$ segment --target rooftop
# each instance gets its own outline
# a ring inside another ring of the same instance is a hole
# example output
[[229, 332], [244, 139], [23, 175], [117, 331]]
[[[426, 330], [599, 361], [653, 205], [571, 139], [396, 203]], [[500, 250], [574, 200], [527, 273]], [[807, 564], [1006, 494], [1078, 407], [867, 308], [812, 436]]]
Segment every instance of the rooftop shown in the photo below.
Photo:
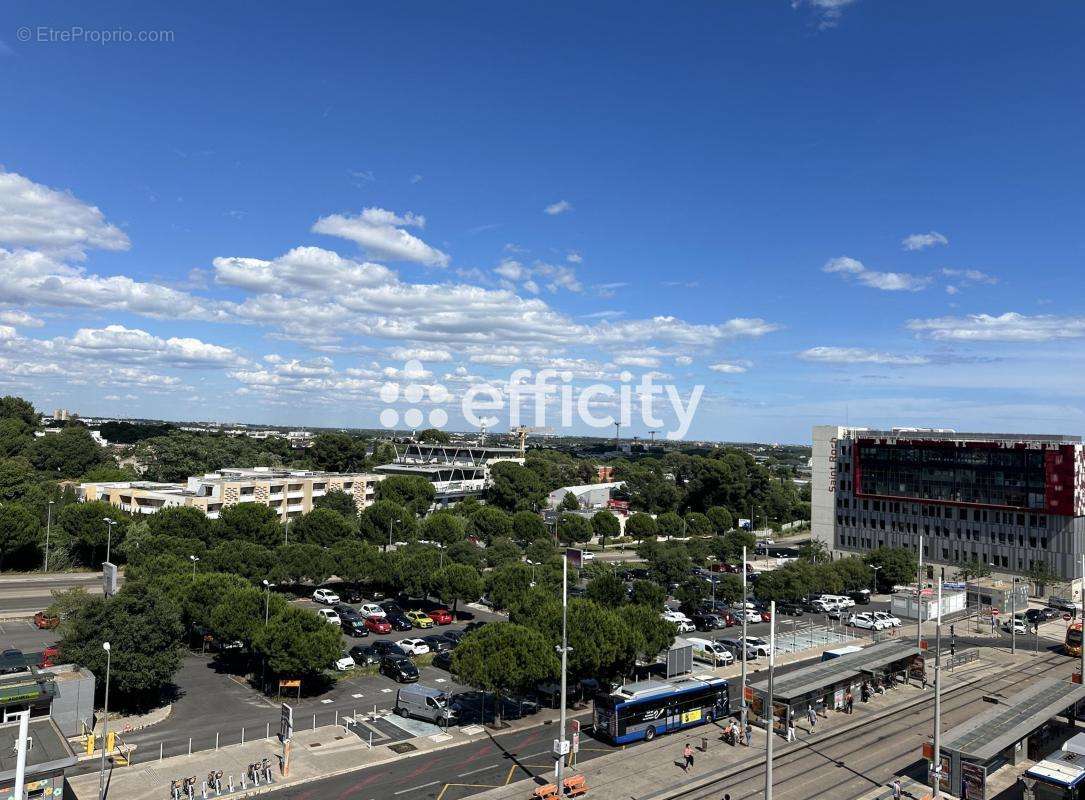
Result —
[[989, 760], [1027, 736], [1051, 718], [1064, 712], [1085, 697], [1085, 686], [1071, 683], [1064, 679], [1047, 679], [1036, 682], [1005, 702], [956, 726], [948, 732], [941, 746], [943, 751], [959, 752], [962, 757], [979, 761]]
[[[905, 641], [895, 640], [875, 644], [858, 651], [792, 671], [774, 679], [773, 694], [778, 699], [788, 700], [795, 699], [845, 681], [861, 677], [866, 672], [870, 672], [892, 663], [922, 654], [917, 646]], [[763, 693], [767, 692], [767, 680], [752, 685], [754, 689]]]
[[895, 428], [890, 430], [852, 429], [857, 438], [924, 439], [947, 441], [985, 441], [996, 442], [1001, 441], [1067, 444], [1074, 444], [1083, 442], [1081, 436], [1073, 435], [1051, 434], [991, 433], [963, 432], [941, 429]]
[[[61, 770], [76, 764], [77, 758], [53, 720], [47, 717], [30, 719], [27, 733], [32, 739], [32, 746], [27, 755], [27, 778], [37, 774]], [[17, 757], [15, 748], [20, 724], [16, 721], [0, 725], [0, 781], [10, 780], [14, 777]]]

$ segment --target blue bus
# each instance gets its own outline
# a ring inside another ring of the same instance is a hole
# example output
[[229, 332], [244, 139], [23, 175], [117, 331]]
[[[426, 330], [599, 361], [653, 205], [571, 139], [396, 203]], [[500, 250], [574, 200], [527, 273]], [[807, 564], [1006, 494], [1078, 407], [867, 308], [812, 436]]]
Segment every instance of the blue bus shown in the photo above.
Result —
[[715, 721], [730, 715], [728, 682], [722, 678], [704, 677], [667, 681], [647, 680], [627, 685], [609, 695], [600, 695], [595, 698], [593, 715], [594, 729], [596, 735], [615, 744], [624, 744], [640, 740], [651, 741], [658, 735]]

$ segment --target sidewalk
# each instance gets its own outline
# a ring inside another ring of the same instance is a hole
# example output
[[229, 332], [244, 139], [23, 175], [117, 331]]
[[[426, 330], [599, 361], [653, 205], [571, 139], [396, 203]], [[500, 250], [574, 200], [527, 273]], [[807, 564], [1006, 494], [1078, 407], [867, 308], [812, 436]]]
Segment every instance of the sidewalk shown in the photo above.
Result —
[[[488, 730], [479, 725], [451, 728], [447, 731], [394, 742], [369, 744], [371, 731], [380, 738], [380, 732], [367, 726], [368, 716], [359, 715], [356, 722], [344, 717], [351, 725], [323, 726], [312, 730], [296, 731], [292, 742], [290, 776], [284, 778], [281, 773], [282, 746], [276, 736], [213, 750], [155, 760], [140, 761], [138, 754], [132, 767], [114, 767], [110, 774], [107, 794], [110, 800], [170, 800], [170, 782], [195, 775], [197, 800], [201, 800], [201, 785], [211, 770], [222, 770], [223, 796], [240, 798], [418, 756], [461, 745], [485, 737]], [[248, 765], [266, 758], [272, 762], [273, 785], [241, 787], [241, 776], [246, 774]], [[97, 800], [99, 772], [93, 772], [67, 778], [76, 800]], [[509, 727], [489, 733], [500, 735], [543, 725], [551, 719], [549, 715], [540, 714], [529, 719], [510, 722]], [[234, 789], [232, 793], [227, 788], [232, 777]], [[98, 750], [95, 759], [101, 758]]]
[[[718, 725], [694, 728], [685, 733], [663, 736], [650, 744], [643, 744], [585, 762], [582, 767], [573, 767], [567, 774], [584, 774], [591, 796], [598, 795], [609, 799], [662, 800], [678, 789], [687, 790], [757, 766], [764, 761], [765, 731], [755, 728], [752, 748], [728, 746], [720, 741], [720, 729]], [[798, 740], [788, 744], [778, 736], [774, 743], [774, 752], [778, 755], [842, 734], [919, 703], [930, 702], [931, 691], [908, 685], [895, 687], [889, 694], [872, 698], [868, 703], [857, 703], [853, 715], [831, 712], [819, 721], [815, 734], [810, 734], [805, 723], [797, 726]], [[995, 662], [979, 661], [973, 666], [959, 668], [946, 677], [944, 691], [978, 682], [1006, 668], [1002, 658]], [[528, 800], [542, 780], [525, 780], [488, 790], [473, 796], [471, 800]], [[688, 776], [681, 771], [681, 750], [688, 741], [695, 747], [695, 765]], [[708, 735], [708, 751], [701, 751], [701, 737]]]

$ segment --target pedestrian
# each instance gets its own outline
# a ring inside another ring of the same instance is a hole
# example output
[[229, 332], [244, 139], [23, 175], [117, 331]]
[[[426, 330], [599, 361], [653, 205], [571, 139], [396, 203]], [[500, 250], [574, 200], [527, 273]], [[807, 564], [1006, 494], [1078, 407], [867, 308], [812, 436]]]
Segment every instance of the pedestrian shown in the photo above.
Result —
[[748, 722], [744, 728], [744, 733], [745, 743], [748, 748], [752, 745], [752, 727]]
[[891, 783], [891, 787], [893, 792], [893, 800], [901, 800], [902, 796], [902, 788], [900, 780], [895, 778]]
[[813, 733], [816, 726], [817, 718], [817, 713], [815, 708], [812, 704], [808, 709], [808, 717], [810, 725], [810, 732]]
[[694, 761], [693, 749], [689, 743], [687, 742], [684, 748], [683, 753], [684, 762], [683, 767], [684, 772], [688, 772], [689, 768], [693, 765]]
[[796, 733], [794, 724], [794, 720], [788, 720], [787, 735], [787, 741], [790, 742], [795, 741], [796, 737]]

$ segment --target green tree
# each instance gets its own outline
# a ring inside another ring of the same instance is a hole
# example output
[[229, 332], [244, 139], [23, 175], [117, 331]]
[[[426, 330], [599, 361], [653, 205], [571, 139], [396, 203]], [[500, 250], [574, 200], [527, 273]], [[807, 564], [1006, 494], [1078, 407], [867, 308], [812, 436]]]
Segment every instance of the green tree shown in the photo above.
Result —
[[197, 573], [194, 579], [190, 578], [184, 593], [181, 607], [182, 619], [189, 628], [206, 629], [211, 628], [211, 614], [215, 607], [229, 590], [249, 588], [250, 584], [238, 575], [227, 573]]
[[338, 542], [354, 538], [357, 532], [355, 526], [340, 514], [327, 508], [313, 510], [292, 521], [291, 526], [291, 538], [298, 543], [309, 543], [318, 545], [325, 548], [330, 547]]
[[519, 562], [523, 554], [519, 547], [509, 538], [499, 538], [492, 541], [490, 545], [483, 551], [487, 565], [492, 568], [496, 568], [508, 563]]
[[636, 579], [631, 585], [630, 604], [647, 606], [657, 610], [662, 607], [666, 599], [666, 590], [654, 581], [643, 579]]
[[380, 571], [380, 554], [377, 548], [370, 543], [356, 540], [342, 540], [335, 543], [331, 548], [329, 552], [333, 573], [343, 580], [349, 583], [358, 584], [376, 577]]
[[90, 468], [80, 479], [85, 482], [113, 482], [130, 481], [138, 479], [138, 474], [132, 469], [128, 467], [119, 467], [112, 464], [99, 464]]
[[427, 541], [435, 541], [446, 547], [463, 540], [466, 535], [466, 521], [461, 517], [451, 512], [442, 510], [433, 513], [422, 520], [420, 527], [420, 538]]
[[580, 504], [576, 496], [571, 492], [567, 492], [563, 495], [559, 506], [559, 510], [568, 511], [578, 511], [580, 508]]
[[546, 489], [535, 472], [515, 462], [504, 462], [495, 463], [491, 469], [491, 486], [483, 493], [487, 503], [511, 513], [518, 511], [534, 511], [543, 506], [546, 496]]
[[683, 611], [690, 613], [695, 612], [703, 601], [709, 596], [710, 586], [703, 580], [696, 577], [688, 577], [680, 583], [675, 593], [675, 597], [680, 603]]
[[[519, 691], [527, 691], [538, 683], [555, 675], [560, 668], [557, 656], [547, 640], [539, 633], [523, 626], [505, 622], [495, 622], [469, 633], [452, 653], [452, 672], [465, 684], [500, 696]], [[502, 707], [499, 699], [496, 708]]]
[[447, 444], [451, 442], [451, 437], [448, 433], [435, 428], [428, 428], [417, 432], [415, 436], [416, 441], [424, 443]]
[[111, 644], [111, 701], [120, 709], [137, 709], [155, 705], [181, 665], [182, 655], [180, 645], [183, 632], [178, 607], [157, 592], [130, 591], [127, 586], [111, 599], [95, 597], [88, 600], [63, 627], [59, 645], [62, 663], [77, 663], [93, 672], [101, 686], [105, 678], [106, 654], [101, 644], [107, 641]]
[[1030, 565], [1027, 575], [1028, 579], [1042, 588], [1054, 584], [1058, 583], [1060, 579], [1057, 573], [1044, 561], [1033, 561]]
[[291, 543], [277, 547], [274, 552], [274, 561], [273, 574], [278, 582], [288, 581], [294, 584], [301, 584], [307, 582], [318, 585], [324, 582], [331, 573], [332, 567], [331, 559], [326, 551], [316, 544]]
[[204, 556], [204, 564], [208, 570], [222, 572], [231, 572], [242, 576], [251, 582], [257, 584], [271, 575], [274, 563], [274, 555], [268, 548], [250, 541], [238, 540], [219, 543]]
[[363, 511], [360, 517], [360, 532], [365, 539], [386, 549], [390, 542], [403, 541], [410, 542], [417, 538], [418, 524], [416, 516], [405, 507], [389, 500], [378, 500]]
[[28, 401], [22, 398], [8, 395], [0, 398], [0, 419], [11, 419], [19, 421], [31, 428], [37, 428], [39, 421], [39, 416], [33, 405]]
[[440, 553], [434, 546], [411, 545], [397, 550], [390, 554], [393, 579], [398, 587], [410, 597], [423, 598], [427, 596], [431, 583], [432, 577], [439, 567]]
[[477, 568], [482, 567], [483, 555], [483, 551], [475, 544], [466, 540], [460, 540], [447, 547], [445, 551], [445, 556], [446, 562], [450, 562], [468, 565]]
[[715, 528], [712, 522], [706, 514], [695, 512], [690, 512], [685, 515], [684, 519], [687, 535], [692, 536], [705, 537], [712, 536], [715, 532]]
[[658, 535], [668, 538], [681, 537], [685, 536], [685, 528], [683, 520], [677, 513], [672, 512], [668, 512], [659, 515], [656, 520]]
[[80, 476], [95, 466], [106, 463], [110, 460], [106, 453], [94, 440], [87, 429], [81, 426], [71, 426], [62, 429], [57, 433], [44, 436], [35, 440], [28, 449], [27, 456], [36, 469], [61, 478], [72, 478]]
[[453, 615], [457, 612], [459, 602], [476, 602], [484, 592], [484, 582], [478, 570], [473, 567], [462, 564], [449, 564], [434, 574], [432, 582], [433, 592], [443, 603], [451, 604]]
[[[86, 503], [68, 504], [61, 509], [54, 521], [61, 531], [64, 538], [62, 543], [66, 544], [73, 557], [83, 566], [99, 567], [105, 557], [107, 541], [108, 526], [103, 519], [110, 518], [117, 520], [119, 516], [118, 511], [105, 501], [91, 501]], [[118, 547], [122, 534], [122, 526], [116, 525], [113, 532], [112, 545]]]
[[868, 553], [865, 558], [868, 565], [881, 567], [876, 574], [876, 579], [880, 588], [888, 588], [894, 585], [913, 583], [916, 578], [918, 566], [916, 558], [912, 551], [901, 548], [882, 547]]
[[201, 511], [195, 507], [181, 507], [165, 508], [148, 517], [147, 521], [149, 534], [154, 535], [200, 539], [205, 544], [211, 544], [214, 538], [212, 521]]
[[830, 555], [824, 543], [818, 540], [813, 539], [803, 542], [798, 548], [798, 559], [812, 563], [816, 563], [829, 560]]
[[548, 532], [545, 522], [537, 513], [530, 511], [519, 511], [512, 515], [511, 521], [512, 531], [512, 538], [520, 544], [524, 546], [538, 539], [548, 537]]
[[353, 495], [339, 489], [333, 489], [314, 499], [313, 504], [314, 509], [328, 509], [339, 514], [351, 523], [357, 522], [358, 510]]
[[434, 501], [435, 495], [435, 489], [432, 483], [421, 476], [411, 475], [391, 475], [376, 484], [376, 495], [377, 499], [391, 502], [406, 508], [415, 515], [422, 515], [428, 512]]
[[597, 512], [592, 516], [591, 521], [592, 530], [594, 535], [599, 538], [600, 546], [605, 547], [607, 537], [614, 538], [619, 536], [621, 531], [620, 522], [614, 514], [608, 511], [602, 510]]
[[306, 451], [306, 457], [315, 469], [337, 472], [357, 472], [366, 468], [366, 444], [364, 440], [356, 438], [344, 433], [321, 433], [314, 437], [311, 445]]
[[613, 570], [608, 568], [602, 571], [588, 583], [586, 590], [586, 597], [604, 607], [613, 608], [622, 604], [626, 598], [626, 590], [625, 585], [618, 577]]
[[469, 519], [471, 532], [480, 539], [488, 544], [496, 538], [508, 538], [512, 531], [510, 516], [499, 508], [491, 506], [483, 506], [473, 513]]
[[559, 540], [566, 544], [583, 543], [590, 541], [592, 534], [592, 527], [590, 522], [578, 514], [566, 512], [561, 515], [558, 524], [558, 534]]
[[707, 509], [705, 515], [711, 523], [715, 531], [719, 535], [723, 535], [732, 529], [734, 523], [733, 518], [729, 510], [720, 506], [715, 506]]
[[488, 593], [496, 608], [506, 610], [511, 612], [518, 609], [531, 587], [532, 573], [530, 566], [522, 563], [512, 563], [494, 570], [487, 577]]
[[662, 619], [658, 610], [662, 603], [662, 599], [658, 605], [634, 605], [623, 607], [620, 617], [629, 631], [631, 646], [635, 656], [645, 662], [651, 663], [659, 653], [669, 648], [673, 644], [677, 630], [674, 624]]
[[634, 513], [626, 520], [625, 530], [626, 534], [638, 540], [643, 540], [647, 538], [654, 537], [658, 534], [658, 527], [655, 519], [644, 513]]
[[991, 568], [989, 564], [976, 558], [968, 560], [963, 560], [957, 564], [957, 571], [958, 577], [966, 581], [982, 577], [988, 577], [991, 573]]
[[832, 562], [832, 567], [840, 578], [845, 591], [854, 591], [862, 589], [870, 589], [873, 581], [873, 572], [860, 556], [849, 556]]
[[0, 570], [7, 568], [31, 568], [37, 565], [39, 558], [39, 541], [41, 537], [41, 525], [37, 518], [21, 505], [10, 503], [0, 507]]
[[226, 506], [221, 510], [217, 525], [220, 537], [231, 540], [251, 542], [267, 548], [274, 548], [284, 541], [284, 528], [276, 512], [269, 507], [256, 503], [246, 502]]
[[310, 678], [322, 674], [340, 654], [342, 648], [341, 635], [337, 626], [330, 625], [311, 611], [288, 605], [271, 620], [267, 626], [262, 626], [255, 632], [253, 644], [255, 651], [265, 660], [269, 670], [276, 675]]
[[234, 586], [225, 590], [212, 609], [209, 618], [209, 630], [219, 641], [226, 642], [239, 640], [251, 646], [256, 637], [265, 624], [265, 610], [269, 619], [281, 615], [289, 605], [281, 595], [250, 586], [238, 587]]
[[529, 560], [537, 564], [544, 564], [558, 557], [558, 551], [549, 537], [545, 536], [534, 541], [525, 549], [524, 556]]
[[655, 579], [664, 586], [681, 582], [690, 572], [692, 565], [690, 559], [681, 543], [673, 542], [664, 545], [649, 563], [650, 568]]
[[742, 580], [740, 576], [732, 574], [725, 574], [717, 578], [715, 595], [717, 600], [723, 600], [729, 603], [734, 603], [740, 601], [743, 595], [742, 586]]

